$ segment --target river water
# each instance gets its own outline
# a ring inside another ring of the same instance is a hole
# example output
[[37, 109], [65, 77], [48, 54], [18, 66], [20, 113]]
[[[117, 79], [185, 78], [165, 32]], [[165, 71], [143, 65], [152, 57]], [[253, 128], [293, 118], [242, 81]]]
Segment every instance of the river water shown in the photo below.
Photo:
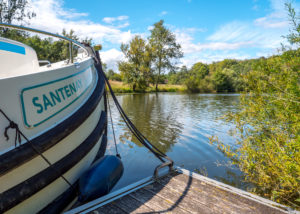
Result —
[[[209, 144], [209, 137], [216, 136], [223, 142], [232, 146], [235, 146], [235, 137], [230, 135], [230, 130], [234, 128], [234, 124], [227, 122], [221, 118], [226, 112], [236, 110], [235, 104], [239, 101], [239, 94], [190, 94], [166, 93], [148, 94], [125, 94], [116, 96], [125, 112], [135, 125], [148, 140], [174, 160], [175, 165], [203, 174], [209, 177], [243, 189], [247, 186], [242, 181], [242, 174], [236, 166], [229, 164], [229, 159], [213, 145]], [[124, 173], [121, 179], [115, 187], [114, 190], [118, 189], [153, 174], [154, 169], [160, 162], [144, 146], [143, 147], [131, 133], [122, 120], [110, 97], [110, 104], [118, 148], [121, 155], [124, 166]], [[107, 154], [115, 154], [115, 149], [110, 120], [109, 125]]]

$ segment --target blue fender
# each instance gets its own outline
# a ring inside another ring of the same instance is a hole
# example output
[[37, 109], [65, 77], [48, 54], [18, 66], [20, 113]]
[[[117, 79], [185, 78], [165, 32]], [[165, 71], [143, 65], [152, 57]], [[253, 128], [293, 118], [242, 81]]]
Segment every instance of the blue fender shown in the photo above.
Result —
[[118, 157], [111, 155], [106, 155], [97, 161], [80, 177], [79, 182], [79, 195], [78, 199], [80, 202], [84, 202], [92, 200], [100, 197], [109, 193], [110, 191], [120, 179], [123, 173], [124, 169], [123, 165], [121, 161]]

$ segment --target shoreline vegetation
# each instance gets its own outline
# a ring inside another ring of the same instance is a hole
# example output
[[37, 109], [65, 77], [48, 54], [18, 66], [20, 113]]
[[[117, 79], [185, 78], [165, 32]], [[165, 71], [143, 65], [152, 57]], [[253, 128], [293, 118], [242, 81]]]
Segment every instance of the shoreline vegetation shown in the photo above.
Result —
[[150, 85], [146, 90], [142, 91], [133, 91], [129, 84], [124, 83], [121, 81], [119, 81], [109, 80], [110, 83], [112, 88], [115, 93], [143, 93], [162, 92], [187, 92], [187, 88], [182, 85], [164, 84], [158, 84], [158, 91], [156, 91], [155, 86], [156, 85]]

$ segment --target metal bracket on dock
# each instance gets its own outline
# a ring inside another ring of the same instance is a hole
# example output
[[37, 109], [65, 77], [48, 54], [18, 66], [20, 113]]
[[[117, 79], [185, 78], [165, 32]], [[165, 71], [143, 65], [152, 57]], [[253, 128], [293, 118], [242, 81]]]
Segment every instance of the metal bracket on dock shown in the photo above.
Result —
[[174, 162], [170, 159], [167, 159], [169, 160], [165, 162], [155, 168], [154, 173], [154, 179], [158, 179], [159, 177], [158, 173], [160, 169], [167, 167], [169, 167], [169, 174], [173, 169]]

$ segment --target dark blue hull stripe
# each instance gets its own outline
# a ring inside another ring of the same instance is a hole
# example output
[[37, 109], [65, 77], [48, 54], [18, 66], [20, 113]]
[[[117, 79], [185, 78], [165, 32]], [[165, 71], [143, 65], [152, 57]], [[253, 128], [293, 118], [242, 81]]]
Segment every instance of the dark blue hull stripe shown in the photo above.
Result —
[[50, 184], [64, 174], [82, 160], [94, 147], [99, 140], [101, 136], [105, 133], [105, 128], [107, 124], [106, 114], [103, 110], [97, 125], [89, 136], [74, 150], [66, 156], [57, 162], [35, 175], [21, 183], [15, 186], [0, 194], [0, 214], [12, 208], [41, 190]]

